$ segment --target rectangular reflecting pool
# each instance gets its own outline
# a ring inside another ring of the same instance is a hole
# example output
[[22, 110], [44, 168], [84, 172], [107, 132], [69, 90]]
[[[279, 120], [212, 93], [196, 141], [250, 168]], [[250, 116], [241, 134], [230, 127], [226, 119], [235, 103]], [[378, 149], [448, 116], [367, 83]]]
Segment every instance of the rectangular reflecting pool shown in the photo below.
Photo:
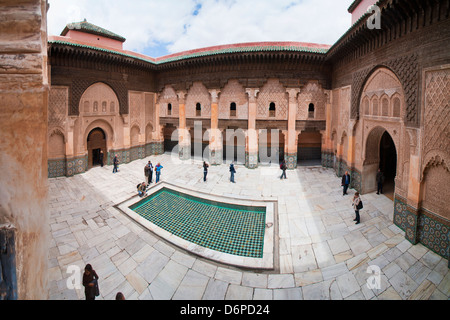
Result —
[[266, 207], [253, 207], [223, 203], [197, 197], [166, 188], [162, 188], [146, 198], [131, 206], [130, 209], [156, 225], [183, 239], [207, 248], [230, 254], [249, 257], [261, 258], [263, 254]]
[[230, 265], [263, 269], [274, 269], [274, 241], [276, 202], [272, 199], [264, 199], [254, 200], [238, 195], [234, 198], [221, 196], [198, 192], [164, 182], [160, 183], [148, 190], [148, 195], [144, 198], [136, 196], [119, 204], [117, 208], [152, 232], [180, 248], [209, 259]]

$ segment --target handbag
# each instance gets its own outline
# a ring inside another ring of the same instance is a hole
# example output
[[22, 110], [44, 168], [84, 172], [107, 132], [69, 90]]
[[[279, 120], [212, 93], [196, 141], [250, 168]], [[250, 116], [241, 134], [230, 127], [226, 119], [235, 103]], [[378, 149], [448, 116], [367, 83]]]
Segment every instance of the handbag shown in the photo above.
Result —
[[363, 208], [363, 205], [362, 200], [360, 200], [357, 206], [358, 211], [359, 210]]

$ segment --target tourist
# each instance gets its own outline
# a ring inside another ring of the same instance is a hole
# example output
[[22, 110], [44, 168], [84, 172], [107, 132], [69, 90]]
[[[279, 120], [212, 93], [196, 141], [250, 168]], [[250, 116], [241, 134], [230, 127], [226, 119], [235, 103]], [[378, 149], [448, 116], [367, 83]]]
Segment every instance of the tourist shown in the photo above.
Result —
[[233, 183], [235, 183], [234, 179], [234, 175], [236, 172], [235, 168], [233, 163], [231, 163], [229, 168], [230, 174], [231, 172], [230, 181]]
[[377, 194], [382, 194], [382, 186], [384, 182], [384, 175], [380, 168], [379, 167], [377, 174], [376, 173], [377, 190]]
[[113, 162], [114, 167], [113, 169], [113, 173], [118, 172], [118, 167], [119, 161], [117, 153], [114, 157]]
[[209, 166], [206, 162], [206, 161], [203, 162], [204, 176], [203, 181], [206, 181], [207, 174], [208, 172], [208, 168]]
[[148, 182], [148, 184], [149, 186], [152, 181], [153, 171], [153, 166], [151, 162], [149, 160], [144, 169], [145, 177], [146, 175]]
[[280, 179], [283, 179], [283, 176], [286, 180], [287, 179], [286, 174], [286, 170], [287, 168], [285, 160], [283, 160], [280, 166], [280, 168], [282, 171], [282, 176], [281, 174]]
[[95, 300], [95, 297], [100, 295], [99, 294], [98, 281], [99, 278], [97, 274], [90, 264], [85, 265], [85, 270], [83, 276], [83, 285], [85, 288], [85, 294], [86, 300]]
[[102, 168], [103, 166], [103, 162], [104, 154], [102, 150], [100, 150], [99, 158], [99, 162], [101, 166]]
[[122, 292], [117, 292], [115, 299], [116, 300], [126, 300]]
[[347, 195], [347, 190], [350, 183], [350, 174], [349, 176], [348, 171], [346, 171], [342, 178], [341, 185], [342, 187], [343, 185], [343, 195]]
[[360, 222], [360, 217], [359, 210], [363, 208], [363, 204], [361, 199], [359, 196], [359, 192], [356, 192], [353, 199], [352, 204], [353, 207], [355, 211], [356, 216], [354, 220], [352, 220], [357, 222], [354, 224], [359, 224]]
[[144, 196], [145, 195], [147, 186], [145, 182], [143, 182], [137, 185], [137, 187], [138, 193], [140, 197]]
[[155, 167], [156, 176], [156, 180], [155, 183], [158, 183], [160, 179], [161, 170], [163, 167], [159, 162]]

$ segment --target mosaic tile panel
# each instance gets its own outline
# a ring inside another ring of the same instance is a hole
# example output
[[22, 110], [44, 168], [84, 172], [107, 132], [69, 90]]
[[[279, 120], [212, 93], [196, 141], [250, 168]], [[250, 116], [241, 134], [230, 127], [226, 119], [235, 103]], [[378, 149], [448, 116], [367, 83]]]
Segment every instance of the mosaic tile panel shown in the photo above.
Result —
[[67, 158], [66, 165], [66, 176], [72, 176], [76, 174], [82, 173], [86, 171], [88, 166], [88, 160], [87, 155], [85, 156], [76, 158], [68, 159]]
[[257, 152], [253, 153], [250, 153], [246, 151], [245, 154], [245, 166], [250, 169], [253, 169], [258, 167], [258, 154]]
[[419, 217], [418, 222], [418, 241], [428, 248], [446, 259], [450, 259], [449, 253], [450, 245], [450, 229], [447, 225], [432, 218], [433, 214], [425, 209], [421, 209], [427, 213], [425, 214], [422, 213]]
[[291, 153], [286, 153], [284, 157], [287, 167], [288, 170], [292, 170], [296, 168], [297, 166], [297, 155], [296, 153], [290, 154]]
[[66, 160], [64, 159], [59, 159], [57, 160], [48, 160], [48, 178], [52, 178], [56, 177], [65, 176], [66, 174]]
[[359, 192], [361, 192], [361, 172], [354, 168], [352, 168], [349, 172], [351, 176], [351, 187]]
[[234, 255], [256, 258], [262, 258], [263, 254], [265, 223], [265, 208], [259, 207], [249, 207], [220, 203], [198, 198], [172, 190], [164, 188], [144, 199], [129, 208], [149, 221], [181, 238], [206, 248]]
[[415, 210], [409, 206], [408, 206], [405, 199], [401, 198], [397, 195], [395, 195], [394, 204], [394, 223], [401, 229], [405, 232], [405, 238], [415, 245], [418, 242], [417, 237], [417, 215], [410, 211]]

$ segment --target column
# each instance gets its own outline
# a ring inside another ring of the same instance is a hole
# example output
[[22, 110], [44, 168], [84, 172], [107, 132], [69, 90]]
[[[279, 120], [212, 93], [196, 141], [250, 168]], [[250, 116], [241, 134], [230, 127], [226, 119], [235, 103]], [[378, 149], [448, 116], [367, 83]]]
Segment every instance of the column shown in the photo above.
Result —
[[419, 129], [412, 128], [408, 128], [405, 130], [409, 137], [410, 145], [405, 145], [404, 148], [409, 148], [409, 167], [408, 188], [407, 199], [403, 198], [394, 192], [394, 223], [405, 232], [405, 238], [413, 244], [419, 243], [418, 235], [419, 209], [422, 200], [421, 195], [421, 175], [420, 154], [418, 145], [420, 133]]
[[218, 100], [218, 96], [221, 91], [214, 89], [209, 91], [211, 96], [211, 122], [209, 138], [209, 160], [210, 164], [214, 165], [218, 165], [223, 163], [223, 144], [221, 131], [218, 128], [218, 121], [219, 111]]
[[154, 107], [155, 105], [154, 112], [155, 116], [153, 121], [154, 125], [154, 126], [152, 134], [151, 149], [151, 154], [163, 154], [164, 152], [164, 127], [160, 125], [160, 94], [155, 94], [154, 97]]
[[322, 166], [330, 168], [334, 167], [333, 166], [333, 159], [334, 157], [333, 142], [331, 138], [331, 123], [332, 119], [331, 104], [331, 91], [325, 89], [325, 94], [327, 98], [325, 109], [326, 129], [323, 131], [321, 131], [322, 137]]
[[258, 165], [258, 133], [256, 129], [256, 114], [257, 110], [256, 99], [259, 89], [253, 88], [247, 88], [246, 92], [248, 96], [248, 129], [246, 133], [245, 159], [245, 166], [248, 168], [256, 168]]
[[179, 115], [178, 138], [178, 147], [179, 157], [181, 160], [185, 160], [190, 159], [191, 155], [191, 145], [190, 147], [191, 141], [189, 131], [186, 127], [186, 117], [185, 102], [185, 98], [187, 93], [184, 91], [178, 91], [177, 93], [179, 105]]
[[289, 88], [285, 91], [287, 91], [289, 95], [288, 110], [288, 127], [287, 134], [285, 134], [285, 149], [284, 158], [286, 162], [288, 169], [295, 169], [297, 166], [297, 137], [298, 137], [296, 129], [296, 114], [298, 105], [297, 96], [301, 89], [295, 88]]

